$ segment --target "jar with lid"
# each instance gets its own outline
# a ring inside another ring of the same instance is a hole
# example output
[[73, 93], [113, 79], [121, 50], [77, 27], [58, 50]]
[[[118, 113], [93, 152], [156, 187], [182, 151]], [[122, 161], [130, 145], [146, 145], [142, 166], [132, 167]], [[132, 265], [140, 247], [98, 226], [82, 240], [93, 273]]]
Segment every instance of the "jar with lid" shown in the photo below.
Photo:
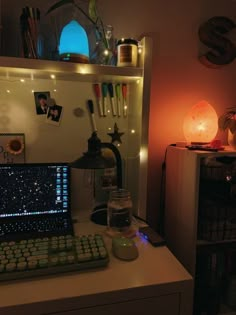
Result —
[[138, 46], [138, 41], [134, 39], [130, 38], [123, 38], [117, 41], [117, 66], [123, 67], [127, 66], [131, 66], [133, 67], [137, 66]]
[[112, 236], [121, 235], [128, 235], [131, 228], [132, 216], [132, 202], [130, 194], [130, 192], [124, 189], [116, 189], [118, 190], [111, 191], [108, 203], [107, 220], [108, 230], [108, 234]]

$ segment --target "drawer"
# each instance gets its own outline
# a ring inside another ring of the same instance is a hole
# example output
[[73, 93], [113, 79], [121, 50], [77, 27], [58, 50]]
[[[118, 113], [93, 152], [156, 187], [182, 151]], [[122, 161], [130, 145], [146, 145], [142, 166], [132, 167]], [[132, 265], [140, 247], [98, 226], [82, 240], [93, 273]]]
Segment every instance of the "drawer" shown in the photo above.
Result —
[[124, 302], [86, 308], [80, 309], [57, 313], [48, 313], [44, 315], [52, 315], [56, 314], [65, 315], [92, 315], [96, 314], [103, 315], [128, 315], [133, 314], [138, 315], [142, 315], [146, 314], [148, 310], [153, 312], [159, 315], [179, 315], [179, 307], [180, 299], [179, 294], [174, 294], [162, 296], [146, 298], [137, 300], [133, 300]]

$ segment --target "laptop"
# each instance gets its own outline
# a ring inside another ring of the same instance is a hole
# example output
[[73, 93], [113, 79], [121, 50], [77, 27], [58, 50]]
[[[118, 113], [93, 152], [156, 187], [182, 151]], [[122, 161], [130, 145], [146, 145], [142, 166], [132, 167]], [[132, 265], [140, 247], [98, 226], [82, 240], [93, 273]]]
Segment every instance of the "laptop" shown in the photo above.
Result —
[[26, 163], [24, 164], [0, 164], [0, 241], [5, 240], [16, 240], [34, 238], [38, 238], [50, 236], [67, 235], [67, 234], [74, 235], [73, 228], [70, 205], [70, 166], [66, 163]]

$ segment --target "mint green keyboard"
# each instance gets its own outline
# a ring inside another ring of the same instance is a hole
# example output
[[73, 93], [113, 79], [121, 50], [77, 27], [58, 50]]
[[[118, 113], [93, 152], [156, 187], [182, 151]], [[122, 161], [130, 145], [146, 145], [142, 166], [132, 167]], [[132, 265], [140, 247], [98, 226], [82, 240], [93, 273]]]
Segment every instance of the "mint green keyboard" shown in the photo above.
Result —
[[78, 271], [93, 268], [103, 267], [107, 266], [109, 259], [108, 253], [102, 236], [98, 234], [90, 235], [72, 236], [70, 235], [49, 237], [16, 241], [2, 242], [0, 244], [0, 280], [9, 280], [54, 274], [73, 271]]

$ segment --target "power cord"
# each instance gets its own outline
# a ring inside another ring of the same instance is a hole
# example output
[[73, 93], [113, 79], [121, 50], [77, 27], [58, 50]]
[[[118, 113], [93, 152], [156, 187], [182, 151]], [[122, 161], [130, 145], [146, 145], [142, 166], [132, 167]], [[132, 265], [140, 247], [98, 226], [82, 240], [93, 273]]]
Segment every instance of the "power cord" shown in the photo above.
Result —
[[176, 144], [170, 144], [165, 148], [164, 160], [162, 163], [161, 175], [160, 194], [160, 213], [158, 223], [158, 230], [161, 236], [164, 237], [165, 235], [164, 227], [165, 221], [165, 196], [166, 190], [165, 192], [166, 168], [166, 162], [167, 150], [169, 146], [176, 146]]

